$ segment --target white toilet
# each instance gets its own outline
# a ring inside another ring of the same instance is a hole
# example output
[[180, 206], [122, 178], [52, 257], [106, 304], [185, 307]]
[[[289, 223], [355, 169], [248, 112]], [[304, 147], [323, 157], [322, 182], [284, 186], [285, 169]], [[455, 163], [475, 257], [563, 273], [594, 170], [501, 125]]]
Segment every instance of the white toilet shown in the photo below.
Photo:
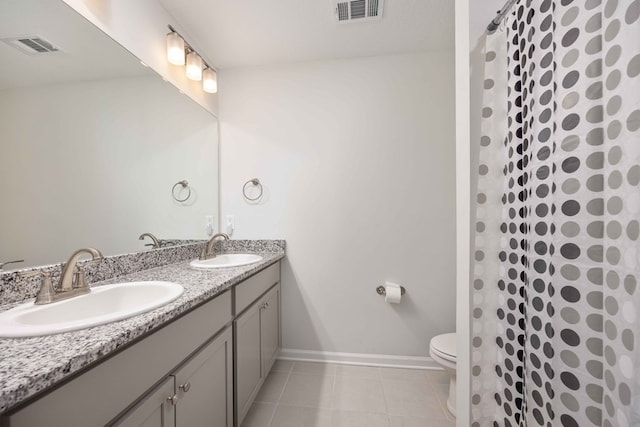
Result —
[[457, 358], [456, 345], [456, 333], [448, 333], [436, 336], [430, 341], [430, 355], [432, 359], [443, 367], [450, 374], [449, 395], [447, 402], [447, 406], [452, 415], [456, 416], [456, 362]]

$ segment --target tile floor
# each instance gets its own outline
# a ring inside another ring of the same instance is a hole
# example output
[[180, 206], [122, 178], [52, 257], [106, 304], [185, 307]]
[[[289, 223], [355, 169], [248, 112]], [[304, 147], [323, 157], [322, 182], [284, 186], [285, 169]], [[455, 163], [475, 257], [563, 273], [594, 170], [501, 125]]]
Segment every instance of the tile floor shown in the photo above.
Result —
[[271, 371], [241, 427], [455, 427], [455, 420], [445, 407], [448, 393], [448, 375], [441, 371], [428, 371], [288, 361], [278, 360]]

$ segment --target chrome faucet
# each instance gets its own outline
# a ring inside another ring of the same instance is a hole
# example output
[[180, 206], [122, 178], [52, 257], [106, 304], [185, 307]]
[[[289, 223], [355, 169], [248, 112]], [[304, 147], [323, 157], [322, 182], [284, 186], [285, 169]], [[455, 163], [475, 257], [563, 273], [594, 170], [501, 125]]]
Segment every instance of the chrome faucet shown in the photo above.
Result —
[[215, 258], [216, 255], [213, 246], [215, 241], [218, 237], [222, 237], [225, 240], [229, 241], [229, 235], [225, 233], [218, 233], [214, 235], [211, 238], [203, 249], [199, 258], [200, 260], [204, 260], [208, 259]]
[[144, 240], [145, 237], [149, 237], [152, 241], [154, 243], [150, 243], [144, 245], [149, 246], [154, 249], [160, 248], [161, 247], [161, 243], [160, 242], [153, 234], [149, 233], [144, 233], [139, 236], [139, 240]]
[[[87, 265], [101, 261], [104, 257], [98, 249], [89, 248], [81, 249], [73, 253], [70, 258], [64, 266], [58, 286], [57, 291], [53, 286], [51, 278], [51, 273], [46, 271], [34, 271], [21, 273], [21, 277], [26, 277], [38, 275], [42, 276], [43, 280], [35, 301], [36, 305], [46, 304], [70, 298], [82, 294], [89, 293], [91, 290], [87, 284], [84, 269]], [[82, 266], [76, 264], [83, 253], [87, 253], [92, 256], [92, 260]]]

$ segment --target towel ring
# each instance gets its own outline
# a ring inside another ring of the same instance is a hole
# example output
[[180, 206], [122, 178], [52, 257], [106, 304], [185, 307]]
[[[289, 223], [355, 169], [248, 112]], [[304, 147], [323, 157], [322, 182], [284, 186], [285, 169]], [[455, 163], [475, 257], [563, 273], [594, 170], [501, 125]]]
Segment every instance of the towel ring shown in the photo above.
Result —
[[[260, 199], [262, 197], [263, 193], [263, 187], [258, 178], [254, 178], [246, 182], [243, 187], [243, 195], [247, 200], [252, 201], [256, 201]], [[259, 189], [259, 195], [253, 198], [248, 196], [247, 193], [247, 187], [249, 184], [253, 184], [253, 185], [258, 187]]]
[[[186, 201], [190, 198], [191, 194], [191, 190], [188, 184], [188, 180], [184, 180], [177, 182], [172, 188], [172, 196], [176, 201], [181, 203]], [[175, 191], [176, 187], [178, 186], [180, 185], [188, 190], [188, 194], [185, 198], [181, 199], [176, 196]]]

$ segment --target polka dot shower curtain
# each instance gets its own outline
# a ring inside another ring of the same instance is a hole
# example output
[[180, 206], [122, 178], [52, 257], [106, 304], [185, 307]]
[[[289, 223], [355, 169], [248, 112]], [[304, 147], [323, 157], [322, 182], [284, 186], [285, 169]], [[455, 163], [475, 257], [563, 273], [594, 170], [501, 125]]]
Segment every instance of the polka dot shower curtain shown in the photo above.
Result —
[[472, 426], [640, 426], [640, 130], [640, 0], [518, 0], [504, 28], [486, 36], [485, 89], [477, 198], [472, 321]]

